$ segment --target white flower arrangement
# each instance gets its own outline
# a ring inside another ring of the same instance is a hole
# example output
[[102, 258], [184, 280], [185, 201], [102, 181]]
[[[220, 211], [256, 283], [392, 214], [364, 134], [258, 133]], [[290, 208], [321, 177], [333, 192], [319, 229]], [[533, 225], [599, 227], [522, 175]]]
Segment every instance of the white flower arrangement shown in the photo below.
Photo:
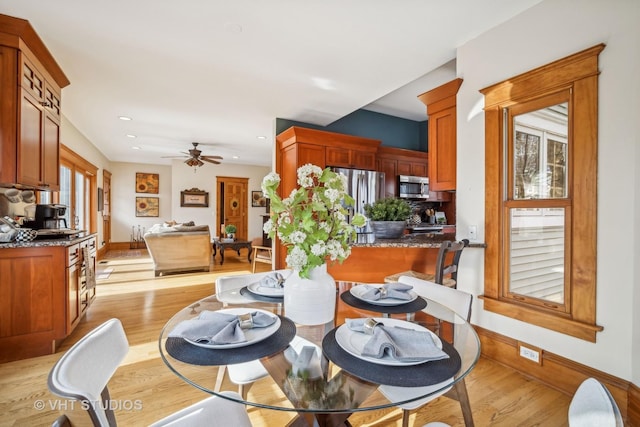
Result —
[[276, 193], [280, 183], [280, 176], [273, 172], [264, 177], [262, 184], [263, 195], [270, 199], [271, 218], [264, 224], [264, 230], [271, 238], [278, 237], [287, 250], [286, 262], [289, 268], [298, 271], [301, 277], [308, 278], [310, 269], [326, 263], [327, 260], [342, 262], [351, 254], [349, 242], [356, 237], [355, 227], [364, 226], [366, 219], [362, 214], [354, 214], [350, 224], [347, 218], [348, 212], [347, 208], [354, 206], [354, 199], [346, 192], [346, 177], [332, 171], [328, 168], [324, 170], [314, 164], [307, 164], [300, 167], [297, 172], [298, 188], [294, 189], [284, 200]]

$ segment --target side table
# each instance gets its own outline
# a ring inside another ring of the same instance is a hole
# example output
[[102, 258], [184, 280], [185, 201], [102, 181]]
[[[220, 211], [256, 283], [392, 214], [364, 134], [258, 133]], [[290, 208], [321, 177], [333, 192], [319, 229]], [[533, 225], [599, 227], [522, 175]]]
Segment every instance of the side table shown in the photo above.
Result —
[[248, 250], [247, 258], [249, 263], [251, 263], [252, 245], [251, 241], [240, 240], [228, 241], [224, 241], [219, 239], [212, 242], [213, 248], [213, 257], [215, 258], [218, 250], [220, 251], [221, 265], [224, 263], [224, 251], [227, 249], [232, 249], [236, 251], [239, 256], [240, 254], [240, 249], [245, 248]]

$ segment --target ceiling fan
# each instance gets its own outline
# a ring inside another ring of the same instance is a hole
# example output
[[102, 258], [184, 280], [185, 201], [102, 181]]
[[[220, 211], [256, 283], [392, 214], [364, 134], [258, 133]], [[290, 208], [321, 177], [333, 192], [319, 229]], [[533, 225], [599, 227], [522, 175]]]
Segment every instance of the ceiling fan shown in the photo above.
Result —
[[202, 166], [206, 162], [216, 164], [220, 164], [220, 160], [224, 159], [220, 156], [201, 155], [202, 151], [197, 148], [199, 143], [193, 141], [193, 148], [182, 154], [187, 156], [165, 156], [162, 158], [171, 158], [188, 157], [184, 162], [189, 166], [194, 167], [198, 167]]

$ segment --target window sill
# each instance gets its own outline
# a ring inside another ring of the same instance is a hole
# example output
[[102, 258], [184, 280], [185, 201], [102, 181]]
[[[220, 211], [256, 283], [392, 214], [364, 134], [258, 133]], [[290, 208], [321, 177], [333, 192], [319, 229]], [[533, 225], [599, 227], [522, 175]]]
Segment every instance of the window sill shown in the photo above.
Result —
[[485, 310], [499, 314], [525, 322], [591, 342], [596, 342], [596, 333], [602, 331], [604, 327], [593, 324], [588, 324], [545, 312], [541, 310], [537, 310], [509, 302], [502, 301], [488, 297], [480, 294], [479, 299], [483, 300]]

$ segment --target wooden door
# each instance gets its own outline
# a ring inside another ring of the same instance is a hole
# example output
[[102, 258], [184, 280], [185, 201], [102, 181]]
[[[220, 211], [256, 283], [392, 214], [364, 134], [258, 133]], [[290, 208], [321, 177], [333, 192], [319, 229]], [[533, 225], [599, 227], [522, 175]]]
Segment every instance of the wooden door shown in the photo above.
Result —
[[109, 246], [111, 239], [111, 217], [110, 213], [111, 191], [111, 178], [112, 174], [108, 170], [103, 170], [103, 207], [102, 211], [103, 225], [103, 241], [106, 242], [106, 250], [109, 251]]
[[218, 234], [221, 238], [223, 235], [221, 228], [221, 224], [232, 224], [237, 226], [236, 237], [239, 240], [248, 240], [248, 221], [247, 217], [248, 209], [248, 178], [228, 177], [219, 177], [217, 179], [217, 216], [216, 223], [218, 232], [212, 234]]

